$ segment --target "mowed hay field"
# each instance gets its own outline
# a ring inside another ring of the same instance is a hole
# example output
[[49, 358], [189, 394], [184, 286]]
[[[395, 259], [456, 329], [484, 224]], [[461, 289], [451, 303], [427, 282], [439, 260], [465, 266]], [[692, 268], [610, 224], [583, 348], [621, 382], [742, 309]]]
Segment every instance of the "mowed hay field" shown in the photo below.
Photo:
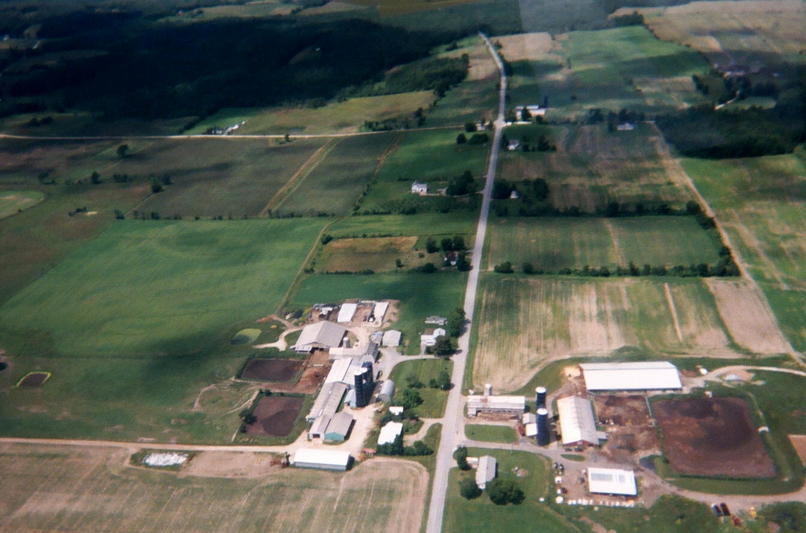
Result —
[[389, 95], [350, 98], [341, 102], [332, 102], [322, 107], [290, 107], [259, 109], [243, 108], [226, 108], [206, 118], [186, 133], [199, 134], [214, 126], [227, 127], [246, 121], [237, 131], [238, 134], [309, 134], [352, 133], [360, 131], [366, 121], [382, 121], [392, 119], [410, 119], [414, 124], [413, 113], [420, 108], [427, 109], [436, 98], [432, 91], [418, 91]]
[[608, 132], [606, 125], [580, 126], [519, 126], [506, 129], [508, 138], [521, 140], [528, 139], [533, 145], [542, 134], [558, 147], [556, 152], [504, 152], [501, 157], [500, 177], [512, 181], [541, 178], [549, 182], [549, 204], [558, 209], [577, 207], [583, 212], [592, 212], [606, 207], [609, 202], [630, 203], [665, 202], [672, 206], [682, 207], [691, 197], [690, 193], [674, 183], [665, 171], [658, 149], [658, 143], [663, 142], [652, 129], [640, 123], [634, 131]]
[[477, 310], [479, 326], [473, 366], [474, 384], [491, 383], [501, 391], [518, 389], [540, 368], [553, 359], [574, 356], [604, 356], [628, 348], [637, 349], [649, 355], [667, 357], [671, 355], [736, 356], [731, 338], [724, 325], [712, 295], [702, 281], [694, 279], [584, 279], [543, 277], [539, 278], [496, 274], [483, 274]]
[[606, 267], [626, 266], [631, 262], [640, 267], [646, 264], [671, 266], [704, 263], [712, 264], [718, 261], [719, 244], [715, 236], [701, 228], [693, 217], [681, 216], [645, 216], [641, 217], [610, 218], [566, 217], [559, 218], [541, 217], [497, 218], [492, 221], [488, 244], [487, 267], [491, 270], [494, 265], [509, 260], [517, 270], [526, 261], [536, 267], [552, 273], [564, 268]]
[[324, 272], [360, 272], [370, 270], [377, 272], [392, 271], [397, 269], [396, 261], [400, 260], [404, 268], [411, 268], [429, 262], [440, 265], [443, 257], [439, 254], [426, 254], [421, 258], [415, 250], [418, 238], [410, 236], [408, 237], [364, 238], [355, 239], [351, 238], [334, 240], [325, 245], [317, 270]]
[[0, 335], [7, 349], [26, 354], [89, 356], [153, 355], [197, 352], [222, 335], [236, 322], [269, 314], [276, 309], [323, 225], [319, 219], [296, 219], [292, 220], [165, 222], [121, 221], [114, 224], [103, 234], [74, 253], [34, 283], [19, 292], [0, 308]]
[[322, 161], [305, 176], [289, 197], [285, 199], [275, 211], [282, 214], [289, 213], [315, 215], [322, 213], [345, 215], [350, 213], [372, 177], [397, 138], [395, 134], [377, 134], [352, 137], [340, 141], [329, 151]]
[[4, 191], [0, 190], [0, 219], [8, 217], [18, 213], [25, 209], [29, 208], [44, 200], [45, 196], [41, 191]]
[[18, 445], [0, 445], [0, 469], [5, 473], [0, 492], [0, 529], [7, 531], [201, 532], [300, 531], [370, 532], [381, 530], [404, 533], [418, 530], [422, 519], [428, 476], [425, 468], [415, 462], [378, 459], [360, 465], [345, 474], [295, 469], [266, 469], [261, 463], [271, 460], [266, 454], [258, 464], [252, 454], [243, 454], [264, 476], [252, 478], [228, 479], [159, 472], [125, 466], [130, 451], [101, 448], [34, 447]]
[[[647, 24], [660, 39], [681, 43], [705, 54], [711, 61], [726, 65], [733, 63], [750, 64], [757, 62], [768, 63], [771, 56], [778, 56], [777, 61], [782, 60], [800, 62], [799, 56], [806, 41], [803, 30], [806, 8], [802, 2], [795, 0], [778, 0], [774, 2], [760, 1], [734, 2], [730, 1], [698, 2], [672, 7], [637, 9], [643, 15]], [[626, 8], [622, 11], [633, 12], [634, 8]]]

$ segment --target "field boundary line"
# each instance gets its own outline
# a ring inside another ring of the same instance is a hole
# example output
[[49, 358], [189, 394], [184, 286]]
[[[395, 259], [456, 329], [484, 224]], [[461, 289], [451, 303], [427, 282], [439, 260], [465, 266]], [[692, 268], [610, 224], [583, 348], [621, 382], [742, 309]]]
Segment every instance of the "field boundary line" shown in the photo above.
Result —
[[324, 160], [340, 141], [340, 139], [331, 139], [315, 151], [297, 170], [289, 179], [270, 199], [257, 215], [264, 218], [270, 210], [280, 207], [289, 196], [294, 193], [309, 174]]
[[664, 292], [666, 297], [667, 303], [670, 309], [674, 327], [677, 337], [680, 342], [683, 342], [683, 337], [680, 326], [677, 312], [676, 308], [670, 288], [668, 282], [664, 282]]

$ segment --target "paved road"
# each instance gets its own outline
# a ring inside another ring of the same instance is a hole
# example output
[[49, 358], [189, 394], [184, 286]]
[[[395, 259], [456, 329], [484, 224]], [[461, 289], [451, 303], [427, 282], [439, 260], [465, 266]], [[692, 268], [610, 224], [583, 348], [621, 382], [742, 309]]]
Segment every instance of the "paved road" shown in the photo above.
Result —
[[480, 34], [496, 63], [500, 73], [499, 106], [488, 164], [481, 211], [472, 252], [472, 268], [469, 274], [465, 295], [464, 308], [468, 322], [468, 327], [458, 341], [459, 353], [453, 357], [453, 369], [452, 382], [456, 385], [449, 393], [443, 422], [441, 441], [437, 454], [431, 498], [427, 523], [427, 533], [439, 533], [442, 527], [449, 471], [453, 463], [452, 454], [456, 445], [463, 441], [463, 412], [462, 389], [471, 332], [477, 287], [486, 232], [492, 190], [504, 125], [504, 113], [507, 81], [502, 62], [494, 47], [485, 34]]

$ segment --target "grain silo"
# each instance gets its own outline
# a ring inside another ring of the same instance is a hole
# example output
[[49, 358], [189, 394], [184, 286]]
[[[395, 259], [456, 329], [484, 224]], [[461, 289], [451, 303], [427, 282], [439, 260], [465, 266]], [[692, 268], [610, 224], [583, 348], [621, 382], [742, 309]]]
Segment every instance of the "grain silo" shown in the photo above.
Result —
[[548, 416], [548, 410], [544, 408], [539, 408], [537, 411], [537, 444], [541, 446], [545, 446], [549, 444], [550, 440]]
[[536, 394], [536, 409], [546, 408], [546, 403], [547, 389], [543, 386], [535, 388]]

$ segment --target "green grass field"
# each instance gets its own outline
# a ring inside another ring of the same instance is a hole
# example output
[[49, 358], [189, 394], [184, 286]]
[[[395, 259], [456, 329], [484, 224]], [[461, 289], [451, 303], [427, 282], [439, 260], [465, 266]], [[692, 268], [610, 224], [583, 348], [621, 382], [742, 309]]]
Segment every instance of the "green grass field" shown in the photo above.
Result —
[[[459, 481], [464, 477], [472, 477], [475, 471], [462, 472], [455, 468], [451, 470], [450, 475], [443, 528], [448, 533], [454, 533], [474, 531], [483, 532], [518, 531], [523, 529], [525, 524], [539, 524], [540, 530], [550, 533], [569, 533], [580, 531], [552, 507], [538, 503], [538, 498], [549, 496], [550, 482], [550, 466], [547, 460], [534, 454], [523, 452], [469, 448], [468, 456], [493, 455], [498, 461], [498, 478], [514, 479], [525, 494], [525, 501], [519, 505], [498, 506], [492, 503], [486, 494], [472, 500], [464, 499], [459, 492]], [[515, 467], [526, 470], [526, 477], [518, 477], [512, 472]]]
[[350, 298], [369, 299], [392, 299], [400, 301], [398, 321], [392, 326], [403, 332], [406, 353], [413, 354], [419, 352], [419, 335], [425, 328], [424, 319], [430, 315], [439, 315], [446, 316], [449, 311], [461, 306], [467, 277], [462, 273], [449, 272], [432, 274], [410, 273], [394, 273], [367, 275], [313, 275], [305, 278], [290, 298], [287, 308], [302, 308], [318, 302], [335, 302]]
[[324, 222], [316, 219], [225, 222], [119, 222], [10, 300], [0, 310], [0, 335], [7, 348], [26, 355], [53, 355], [118, 357], [169, 354], [189, 354], [203, 351], [236, 321], [268, 315], [276, 309]]
[[45, 199], [45, 195], [40, 191], [29, 190], [27, 191], [0, 191], [0, 219], [11, 216], [31, 207], [41, 202]]
[[429, 380], [437, 378], [441, 371], [446, 371], [450, 376], [452, 367], [452, 361], [443, 359], [436, 359], [432, 360], [418, 360], [403, 362], [396, 366], [388, 378], [395, 382], [397, 398], [407, 386], [407, 377], [413, 375], [425, 386], [417, 389], [423, 399], [423, 403], [414, 409], [415, 414], [422, 418], [438, 418], [443, 416], [448, 392], [429, 387]]
[[737, 349], [725, 327], [713, 296], [700, 280], [667, 278], [613, 279], [609, 280], [519, 276], [489, 273], [482, 276], [476, 314], [478, 327], [472, 365], [472, 384], [492, 383], [500, 391], [520, 389], [542, 366], [554, 358], [573, 356], [607, 356], [634, 350], [648, 358], [706, 354], [736, 357]]
[[391, 147], [396, 137], [392, 134], [380, 134], [346, 138], [338, 143], [328, 154], [302, 181], [289, 197], [285, 199], [275, 211], [281, 214], [293, 214], [315, 215], [321, 213], [345, 215], [350, 213], [375, 173], [385, 151]]
[[368, 270], [375, 272], [386, 272], [417, 267], [430, 262], [436, 265], [442, 265], [443, 257], [439, 252], [429, 254], [416, 248], [418, 238], [414, 236], [404, 237], [355, 238], [336, 239], [325, 245], [315, 264], [316, 271], [329, 273], [342, 272], [364, 272]]
[[673, 216], [647, 216], [622, 218], [494, 218], [488, 240], [487, 268], [508, 260], [519, 270], [523, 262], [530, 262], [536, 267], [552, 273], [564, 268], [574, 268], [608, 266], [611, 270], [618, 266], [626, 266], [631, 262], [640, 266], [645, 264], [670, 266], [702, 263], [715, 264], [718, 260], [719, 243], [716, 234], [702, 230], [693, 217]]
[[406, 133], [399, 147], [387, 158], [360, 207], [361, 212], [392, 211], [402, 206], [412, 203], [422, 210], [427, 211], [436, 198], [420, 197], [409, 193], [413, 181], [423, 181], [429, 183], [429, 191], [447, 186], [448, 179], [460, 175], [466, 170], [470, 170], [476, 180], [480, 183], [489, 147], [488, 145], [457, 145], [455, 139], [460, 130], [437, 130]]
[[466, 244], [472, 243], [470, 239], [475, 231], [477, 220], [477, 213], [468, 211], [456, 211], [447, 216], [441, 213], [420, 213], [413, 215], [391, 215], [357, 216], [346, 217], [336, 222], [326, 231], [335, 238], [354, 237], [376, 237], [417, 235], [423, 237], [433, 236], [438, 242], [443, 237], [452, 237], [456, 235], [464, 235]]
[[[648, 125], [639, 124], [634, 131], [609, 132], [606, 125], [514, 126], [506, 130], [507, 138], [535, 144], [540, 135], [545, 135], [557, 148], [557, 152], [504, 152], [501, 156], [499, 174], [501, 178], [514, 182], [539, 178], [545, 179], [549, 186], [549, 204], [558, 209], [578, 208], [589, 213], [604, 209], [611, 202], [632, 204], [665, 202], [674, 207], [683, 207], [687, 201], [692, 199], [691, 194], [674, 183], [667, 174], [658, 152], [658, 143], [662, 141]], [[508, 201], [513, 215], [517, 213], [518, 202]]]
[[494, 442], [501, 443], [515, 443], [518, 439], [517, 434], [513, 428], [509, 426], [477, 424], [467, 424], [465, 427], [465, 433], [468, 439], [476, 441]]
[[[7, 531], [40, 530], [127, 532], [133, 530], [155, 532], [167, 527], [176, 532], [264, 531], [276, 529], [278, 523], [294, 530], [324, 529], [340, 533], [386, 531], [407, 533], [419, 529], [428, 477], [423, 467], [407, 461], [378, 460], [359, 465], [347, 474], [271, 467], [269, 454], [245, 454], [241, 456], [205, 452], [193, 458], [182, 474], [125, 466], [130, 451], [101, 448], [35, 447], [4, 444], [0, 450], [0, 464], [6, 475], [0, 491], [3, 512], [0, 528]], [[263, 474], [253, 478], [205, 477], [205, 471], [222, 473], [226, 470], [215, 466], [216, 461], [242, 463], [244, 470]]]
[[806, 155], [800, 147], [793, 154], [729, 160], [682, 159], [683, 166], [701, 193], [713, 208], [736, 248], [765, 293], [784, 332], [792, 343], [799, 349], [806, 347], [806, 319], [801, 311], [806, 304], [806, 241], [803, 230], [806, 225], [806, 211], [803, 199], [806, 192]]

